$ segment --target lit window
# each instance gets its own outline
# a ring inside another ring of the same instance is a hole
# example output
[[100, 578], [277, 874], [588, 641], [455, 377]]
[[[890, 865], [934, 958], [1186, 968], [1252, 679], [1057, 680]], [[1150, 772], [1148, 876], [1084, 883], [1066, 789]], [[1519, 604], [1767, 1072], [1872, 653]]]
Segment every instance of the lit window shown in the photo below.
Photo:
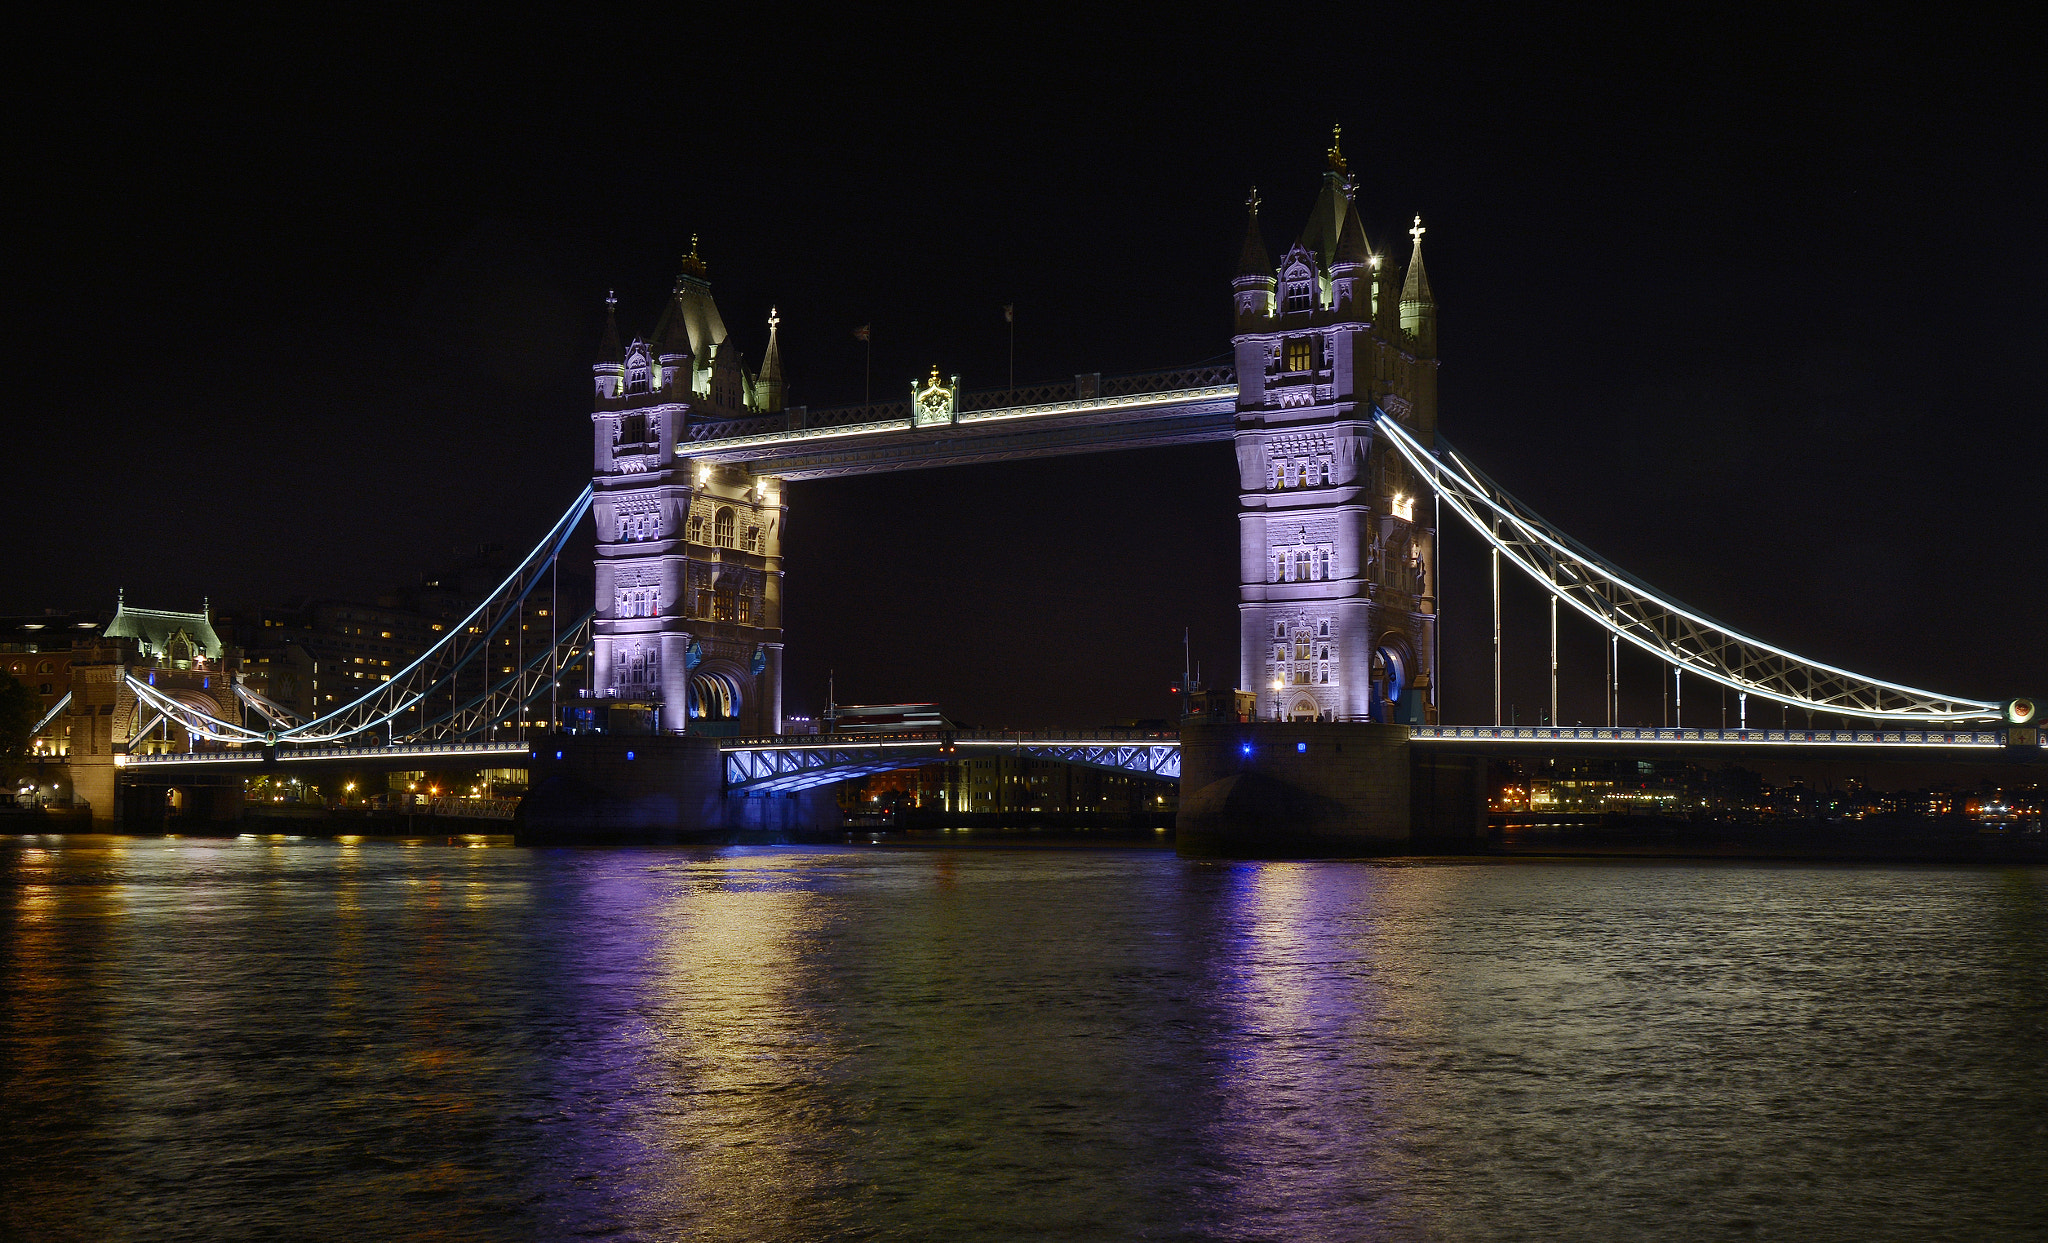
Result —
[[[1286, 343], [1284, 370], [1290, 372], [1305, 372], [1311, 369], [1312, 350], [1310, 341], [1307, 337], [1290, 338]], [[1293, 309], [1291, 296], [1289, 309]], [[1300, 309], [1307, 309], [1306, 304]]]

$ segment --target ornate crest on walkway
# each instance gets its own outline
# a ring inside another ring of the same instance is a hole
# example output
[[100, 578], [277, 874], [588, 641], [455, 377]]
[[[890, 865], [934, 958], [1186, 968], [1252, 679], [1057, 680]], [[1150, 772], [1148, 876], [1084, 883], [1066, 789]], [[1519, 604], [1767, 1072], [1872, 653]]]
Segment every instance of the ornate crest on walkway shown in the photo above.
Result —
[[954, 423], [957, 413], [959, 377], [953, 377], [950, 386], [942, 381], [938, 368], [934, 365], [928, 381], [922, 385], [912, 382], [913, 417], [915, 426], [944, 425]]

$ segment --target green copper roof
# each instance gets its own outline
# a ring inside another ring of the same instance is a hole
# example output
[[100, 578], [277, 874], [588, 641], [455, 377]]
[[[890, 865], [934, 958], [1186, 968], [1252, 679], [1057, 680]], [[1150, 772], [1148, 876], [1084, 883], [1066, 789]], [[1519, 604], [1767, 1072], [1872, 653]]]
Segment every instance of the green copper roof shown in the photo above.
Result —
[[145, 656], [164, 656], [170, 652], [173, 641], [181, 638], [208, 659], [218, 659], [223, 651], [223, 645], [212, 627], [207, 613], [190, 613], [130, 608], [123, 601], [104, 632], [106, 637], [136, 640]]

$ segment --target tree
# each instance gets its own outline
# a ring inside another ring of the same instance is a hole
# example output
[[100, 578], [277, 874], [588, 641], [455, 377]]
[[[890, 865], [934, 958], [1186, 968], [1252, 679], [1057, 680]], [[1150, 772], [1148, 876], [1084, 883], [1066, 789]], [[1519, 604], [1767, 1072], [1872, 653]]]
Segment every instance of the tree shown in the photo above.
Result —
[[13, 777], [25, 762], [36, 726], [42, 715], [40, 700], [29, 687], [8, 673], [0, 672], [0, 776]]

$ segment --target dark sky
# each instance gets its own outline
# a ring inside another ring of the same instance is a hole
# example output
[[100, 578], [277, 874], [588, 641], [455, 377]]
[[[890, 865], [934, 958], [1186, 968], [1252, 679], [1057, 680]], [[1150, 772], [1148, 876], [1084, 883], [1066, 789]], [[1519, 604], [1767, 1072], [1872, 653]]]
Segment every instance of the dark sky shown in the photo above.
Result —
[[[117, 588], [151, 606], [373, 593], [483, 541], [530, 545], [589, 475], [589, 373], [607, 289], [617, 289], [626, 329], [649, 327], [694, 231], [726, 319], [754, 359], [777, 305], [792, 402], [859, 399], [858, 323], [873, 322], [876, 391], [893, 396], [935, 363], [974, 386], [1003, 383], [1003, 302], [1017, 304], [1019, 380], [1185, 364], [1228, 350], [1228, 287], [1248, 184], [1259, 184], [1275, 248], [1298, 232], [1337, 120], [1375, 246], [1422, 213], [1441, 322], [1443, 431], [1462, 451], [1582, 540], [1706, 612], [1835, 665], [1960, 695], [2048, 693], [2045, 382], [2041, 32], [2030, 24], [1857, 9], [1837, 22], [1702, 15], [1693, 26], [1375, 15], [1359, 7], [1340, 23], [1294, 16], [1247, 31], [1244, 10], [1171, 29], [1019, 17], [1014, 24], [884, 26], [861, 9], [830, 30], [787, 8], [757, 26], [719, 26], [685, 10], [541, 20], [502, 10], [485, 19], [49, 28], [17, 90], [7, 273], [10, 561], [0, 611], [110, 606]], [[1217, 445], [793, 485], [787, 545], [790, 710], [816, 709], [831, 668], [844, 701], [932, 699], [974, 723], [1087, 723], [1166, 712], [1184, 624], [1215, 683], [1236, 673], [1234, 480], [1229, 448]], [[1444, 575], [1450, 716], [1475, 721], [1489, 710], [1483, 556], [1452, 533]], [[1509, 590], [1511, 687], [1522, 712], [1544, 696], [1538, 596]], [[1599, 639], [1567, 626], [1565, 719], [1599, 711]], [[1657, 718], [1648, 666], [1626, 672], [1631, 717]]]

